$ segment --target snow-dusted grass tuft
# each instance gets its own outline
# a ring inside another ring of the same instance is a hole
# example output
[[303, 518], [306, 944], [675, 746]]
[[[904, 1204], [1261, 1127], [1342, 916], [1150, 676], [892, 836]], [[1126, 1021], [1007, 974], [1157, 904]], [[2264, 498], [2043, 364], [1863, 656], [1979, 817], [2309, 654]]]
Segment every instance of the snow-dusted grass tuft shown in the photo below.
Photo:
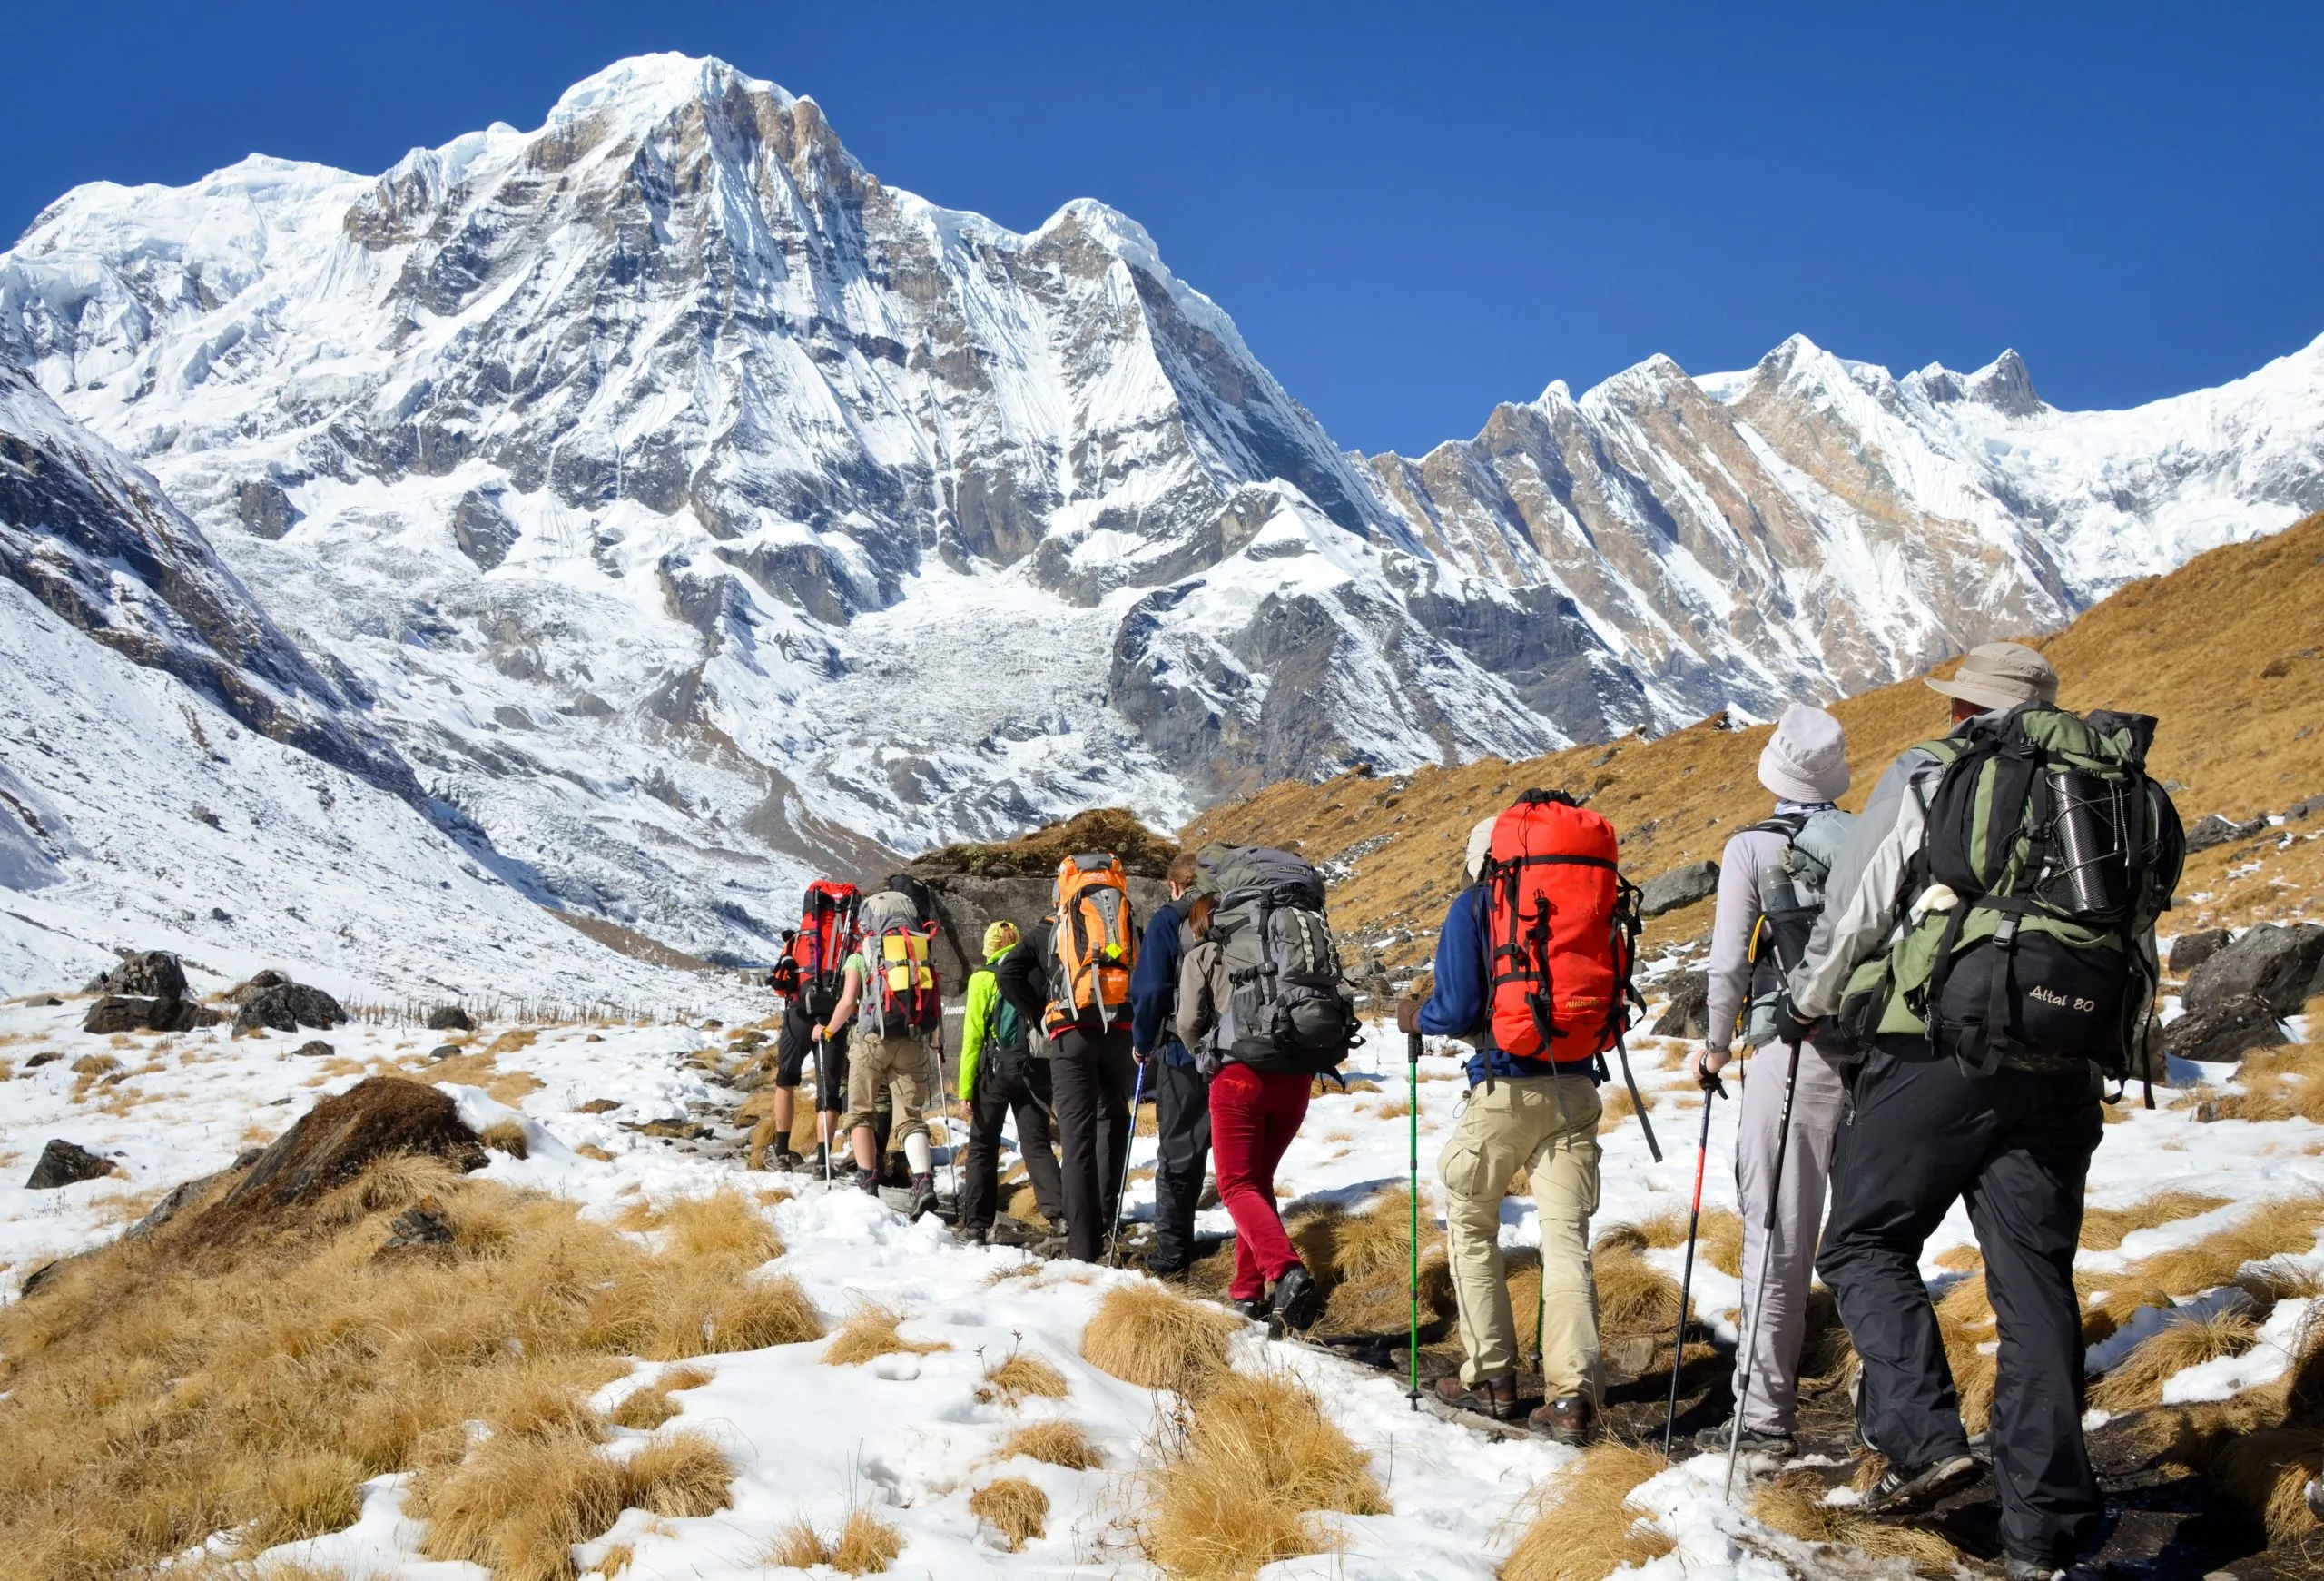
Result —
[[1875, 1521], [1851, 1515], [1849, 1508], [1825, 1503], [1826, 1485], [1812, 1473], [1789, 1473], [1759, 1485], [1753, 1496], [1749, 1512], [1761, 1522], [1807, 1542], [1844, 1544], [1875, 1559], [1905, 1559], [1923, 1573], [1939, 1576], [1951, 1576], [1959, 1556], [1951, 1545], [1935, 1532], [1924, 1528]]
[[1385, 1514], [1389, 1507], [1363, 1454], [1324, 1415], [1315, 1397], [1290, 1376], [1228, 1374], [1216, 1375], [1201, 1393], [1175, 1410], [1160, 1430], [1139, 1537], [1147, 1557], [1169, 1575], [1191, 1581], [1242, 1581], [1270, 1563], [1333, 1548], [1333, 1535], [1318, 1513]]
[[523, 1123], [514, 1119], [504, 1119], [488, 1125], [479, 1135], [479, 1141], [488, 1149], [504, 1153], [517, 1160], [526, 1160], [528, 1155], [528, 1141], [527, 1130]]
[[984, 1377], [990, 1397], [1013, 1404], [1023, 1398], [1065, 1398], [1068, 1392], [1068, 1379], [1055, 1368], [1039, 1358], [1013, 1349], [1006, 1359], [987, 1368]]
[[2090, 1403], [2109, 1412], [2122, 1413], [2161, 1404], [2163, 1383], [2181, 1369], [2248, 1350], [2257, 1339], [2257, 1326], [2249, 1313], [2223, 1310], [2202, 1319], [2169, 1323], [2142, 1341], [2091, 1390]]
[[822, 1564], [852, 1576], [885, 1572], [902, 1551], [902, 1537], [896, 1528], [860, 1506], [849, 1511], [834, 1540], [827, 1540], [812, 1523], [803, 1517], [783, 1527], [761, 1556], [761, 1563], [775, 1568], [811, 1569]]
[[841, 1366], [860, 1364], [890, 1354], [928, 1354], [950, 1349], [942, 1341], [916, 1341], [904, 1339], [899, 1330], [905, 1314], [879, 1303], [866, 1302], [858, 1307], [832, 1339], [822, 1359], [826, 1365]]
[[1020, 1457], [1073, 1470], [1093, 1469], [1103, 1464], [1101, 1455], [1078, 1424], [1062, 1418], [1047, 1418], [1019, 1428], [1003, 1444], [994, 1458], [1001, 1460]]
[[1185, 1299], [1150, 1282], [1118, 1285], [1104, 1295], [1082, 1336], [1082, 1353], [1092, 1364], [1119, 1379], [1144, 1387], [1193, 1392], [1227, 1367], [1228, 1342], [1237, 1325], [1235, 1319], [1216, 1308]]
[[1669, 1463], [1655, 1451], [1607, 1441], [1592, 1448], [1571, 1468], [1545, 1483], [1534, 1495], [1534, 1514], [1511, 1556], [1499, 1571], [1500, 1581], [1599, 1581], [1624, 1565], [1640, 1564], [1672, 1551], [1675, 1544], [1627, 1500], [1632, 1489], [1666, 1468]]
[[2112, 1250], [2119, 1248], [2126, 1236], [2138, 1230], [2152, 1228], [2203, 1213], [2226, 1205], [2227, 1198], [2179, 1191], [2161, 1192], [2122, 1209], [2085, 1208], [2079, 1244], [2085, 1250]]
[[1051, 1501], [1038, 1485], [1021, 1478], [999, 1478], [978, 1489], [968, 1500], [969, 1510], [991, 1527], [1003, 1546], [1011, 1553], [1020, 1551], [1026, 1542], [1044, 1537]]

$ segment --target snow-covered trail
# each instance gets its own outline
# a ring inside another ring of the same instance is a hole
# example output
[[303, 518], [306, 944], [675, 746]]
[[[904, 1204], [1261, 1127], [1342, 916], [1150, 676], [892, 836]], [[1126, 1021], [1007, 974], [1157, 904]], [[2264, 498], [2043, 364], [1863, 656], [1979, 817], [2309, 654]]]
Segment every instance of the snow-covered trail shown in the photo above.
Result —
[[[1080, 1330], [1108, 1284], [1138, 1277], [1062, 1262], [1032, 1266], [1021, 1251], [958, 1246], [935, 1220], [912, 1223], [849, 1190], [760, 1174], [738, 1178], [796, 1193], [770, 1209], [788, 1250], [780, 1262], [834, 1322], [866, 1300], [903, 1311], [907, 1337], [948, 1348], [849, 1368], [822, 1365], [821, 1342], [708, 1358], [711, 1383], [675, 1396], [684, 1410], [671, 1425], [713, 1435], [738, 1467], [732, 1508], [696, 1520], [629, 1514], [580, 1556], [592, 1563], [627, 1545], [631, 1576], [755, 1576], [774, 1533], [803, 1515], [829, 1530], [851, 1505], [873, 1505], [905, 1537], [896, 1574], [940, 1577], [1147, 1572], [1135, 1543], [1138, 1468], [1167, 1398], [1108, 1377], [1079, 1359]], [[0, 1108], [0, 1289], [47, 1260], [113, 1234], [172, 1183], [218, 1168], [369, 1071], [400, 1066], [424, 1076], [438, 1034], [396, 1025], [351, 1025], [325, 1035], [330, 1058], [293, 1053], [310, 1036], [232, 1040], [222, 1030], [116, 1041], [78, 1032], [83, 1004], [0, 1006], [0, 1056], [12, 1071]], [[727, 1042], [717, 1028], [671, 1024], [542, 1027], [529, 1046], [499, 1055], [497, 1075], [528, 1072], [542, 1086], [500, 1085], [534, 1133], [528, 1160], [493, 1154], [489, 1178], [566, 1195], [608, 1219], [640, 1198], [660, 1203], [736, 1182], [733, 1159], [623, 1129], [653, 1119], [714, 1116], [734, 1101], [703, 1068]], [[1410, 1410], [1393, 1380], [1251, 1331], [1237, 1360], [1296, 1371], [1372, 1459], [1393, 1514], [1334, 1517], [1343, 1550], [1271, 1566], [1267, 1577], [1489, 1576], [1517, 1535], [1525, 1499], [1572, 1454], [1543, 1442], [1501, 1443]], [[2302, 1122], [2200, 1124], [2184, 1110], [2157, 1109], [2109, 1126], [2093, 1173], [2093, 1201], [2119, 1206], [2163, 1189], [2206, 1190], [2236, 1206], [2132, 1236], [2119, 1253], [2084, 1255], [2101, 1265], [2199, 1237], [2253, 1199], [2324, 1184], [2324, 1129]], [[1407, 1121], [1379, 1112], [1407, 1092], [1402, 1039], [1382, 1028], [1351, 1070], [1382, 1089], [1317, 1098], [1283, 1173], [1295, 1197], [1358, 1203], [1406, 1174]], [[1681, 1071], [1687, 1043], [1647, 1038], [1632, 1051], [1667, 1155], [1651, 1163], [1634, 1118], [1608, 1132], [1600, 1226], [1684, 1206], [1697, 1115]], [[1762, 1576], [1700, 1461], [1675, 1467], [1640, 1494], [1680, 1546], [1646, 1569], [1659, 1581]], [[481, 1569], [421, 1558], [417, 1524], [401, 1518], [399, 1477], [373, 1482], [354, 1527], [274, 1553], [357, 1576], [484, 1581]], [[1000, 1474], [1033, 1479], [1052, 1499], [1048, 1536], [1010, 1555], [967, 1511], [969, 1495]], [[1104, 1466], [1084, 1472], [995, 1456], [1011, 1430], [1040, 1414], [1069, 1416], [1102, 1450]], [[1009, 1406], [976, 1399], [984, 1368], [1018, 1348], [1041, 1357], [1068, 1377], [1068, 1398]], [[1431, 1052], [1420, 1065], [1423, 1197], [1462, 1092], [1456, 1058]], [[17, 1184], [53, 1135], [113, 1158], [121, 1176], [39, 1193]], [[1731, 1204], [1730, 1123], [1715, 1123], [1708, 1203]], [[1734, 1302], [1734, 1280], [1697, 1264], [1698, 1301], [1714, 1315]], [[1537, 1239], [1531, 1205], [1512, 1201], [1503, 1225], [1512, 1245]], [[503, 1117], [502, 1105], [476, 1087], [455, 1090], [473, 1122]], [[1970, 1236], [1957, 1218], [1930, 1242], [1934, 1259]], [[655, 1372], [646, 1365], [605, 1392], [607, 1405]], [[90, 1057], [120, 1061], [121, 1073], [74, 1070]], [[1150, 1210], [1150, 1183], [1136, 1182], [1132, 1213]]]

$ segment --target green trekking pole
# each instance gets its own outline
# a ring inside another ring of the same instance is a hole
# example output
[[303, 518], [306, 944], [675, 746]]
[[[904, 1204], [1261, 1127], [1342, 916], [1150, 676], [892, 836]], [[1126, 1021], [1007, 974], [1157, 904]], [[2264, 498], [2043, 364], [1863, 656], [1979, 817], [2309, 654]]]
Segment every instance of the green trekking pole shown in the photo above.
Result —
[[1418, 1186], [1419, 1161], [1417, 1136], [1419, 1062], [1423, 1047], [1423, 1037], [1417, 1031], [1408, 1036], [1409, 1093], [1408, 1120], [1410, 1144], [1409, 1208], [1410, 1211], [1409, 1334], [1409, 1398], [1412, 1409], [1419, 1410], [1421, 1398], [1418, 1378], [1418, 1363], [1420, 1226]]

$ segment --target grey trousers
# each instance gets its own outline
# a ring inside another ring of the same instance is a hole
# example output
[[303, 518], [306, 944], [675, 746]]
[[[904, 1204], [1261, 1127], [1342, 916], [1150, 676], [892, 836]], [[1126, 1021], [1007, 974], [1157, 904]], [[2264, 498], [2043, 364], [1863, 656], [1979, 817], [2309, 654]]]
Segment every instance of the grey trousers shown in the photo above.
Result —
[[[1795, 1428], [1799, 1367], [1810, 1287], [1845, 1093], [1841, 1074], [1813, 1045], [1802, 1045], [1765, 1298], [1758, 1305], [1758, 1330], [1746, 1335], [1752, 1359], [1748, 1398], [1738, 1405], [1746, 1430], [1789, 1435]], [[1767, 1220], [1790, 1053], [1788, 1045], [1775, 1042], [1752, 1052], [1746, 1061], [1736, 1156], [1739, 1210], [1743, 1224], [1743, 1322], [1748, 1328], [1758, 1295], [1758, 1272], [1767, 1250]], [[1738, 1347], [1734, 1386], [1740, 1391], [1744, 1350]]]

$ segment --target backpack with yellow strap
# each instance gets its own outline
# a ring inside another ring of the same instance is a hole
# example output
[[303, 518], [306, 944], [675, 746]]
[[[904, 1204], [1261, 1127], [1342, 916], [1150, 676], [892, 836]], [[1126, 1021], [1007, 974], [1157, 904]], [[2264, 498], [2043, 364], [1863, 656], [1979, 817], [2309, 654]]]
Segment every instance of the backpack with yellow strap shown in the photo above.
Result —
[[1126, 874], [1118, 857], [1109, 853], [1086, 853], [1068, 855], [1059, 863], [1054, 892], [1055, 921], [1051, 943], [1052, 962], [1051, 1001], [1043, 1024], [1051, 1036], [1094, 1020], [1102, 1032], [1129, 1023], [1129, 982], [1137, 961], [1137, 941]]

